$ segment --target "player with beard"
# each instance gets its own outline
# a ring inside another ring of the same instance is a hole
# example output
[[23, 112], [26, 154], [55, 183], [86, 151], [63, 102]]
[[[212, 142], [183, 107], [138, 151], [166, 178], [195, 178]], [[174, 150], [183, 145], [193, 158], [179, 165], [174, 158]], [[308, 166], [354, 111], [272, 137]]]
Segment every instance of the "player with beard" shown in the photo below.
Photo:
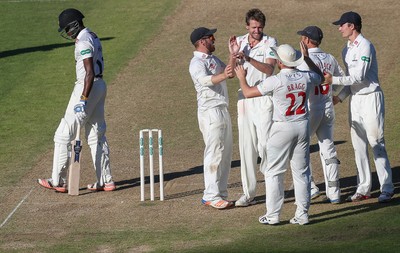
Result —
[[228, 103], [229, 103], [226, 79], [233, 77], [233, 65], [235, 60], [231, 55], [230, 59], [230, 63], [227, 67], [220, 59], [213, 55], [215, 48], [215, 38], [214, 34], [218, 29], [210, 29], [203, 27], [199, 27], [191, 33], [190, 39], [195, 48], [190, 64], [189, 70], [197, 95], [198, 110], [197, 111], [199, 128], [202, 134], [205, 145], [204, 156], [204, 178], [205, 188], [202, 200], [203, 205], [213, 207], [217, 209], [223, 209], [231, 207], [233, 203], [227, 200], [228, 195], [227, 186], [231, 163], [232, 153], [232, 129], [230, 116], [228, 110]]

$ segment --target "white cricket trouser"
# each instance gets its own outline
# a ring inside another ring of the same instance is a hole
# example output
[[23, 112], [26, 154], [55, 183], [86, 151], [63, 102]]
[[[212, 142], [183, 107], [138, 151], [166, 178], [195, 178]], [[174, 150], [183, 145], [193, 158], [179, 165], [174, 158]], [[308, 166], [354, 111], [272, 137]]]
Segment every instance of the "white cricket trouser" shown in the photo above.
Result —
[[262, 96], [260, 97], [245, 99], [239, 99], [237, 104], [238, 116], [239, 146], [241, 165], [241, 177], [243, 192], [247, 199], [253, 199], [256, 195], [257, 171], [257, 160], [259, 156], [261, 159], [260, 169], [266, 167], [266, 163], [265, 154], [269, 131], [272, 123], [273, 105], [271, 96]]
[[[87, 103], [86, 109], [87, 117], [84, 123], [85, 133], [85, 137], [90, 148], [93, 162], [96, 173], [97, 181], [100, 186], [112, 180], [109, 158], [109, 150], [107, 140], [105, 135], [106, 129], [106, 124], [104, 116], [104, 107], [107, 90], [105, 82], [101, 79], [96, 78], [93, 84]], [[74, 107], [79, 102], [84, 86], [84, 84], [76, 83], [64, 115], [56, 131], [54, 138], [55, 145], [54, 152], [52, 179], [54, 185], [60, 185], [66, 182], [67, 169], [70, 162], [68, 156], [68, 152], [71, 148], [71, 141], [75, 138], [78, 123], [75, 116]]]
[[372, 184], [371, 177], [371, 172], [368, 151], [368, 144], [371, 146], [374, 158], [374, 161], [380, 185], [380, 190], [392, 193], [394, 190], [394, 186], [392, 182], [392, 172], [385, 146], [384, 133], [384, 119], [385, 113], [384, 96], [382, 91], [378, 91], [365, 95], [351, 95], [349, 119], [351, 130], [351, 137], [353, 146], [355, 153], [355, 160], [358, 171], [358, 182], [357, 193], [365, 195], [370, 194]]
[[[333, 108], [315, 109], [315, 110], [310, 106], [310, 118], [309, 122], [310, 126], [310, 138], [315, 134], [317, 135], [318, 143], [320, 151], [320, 156], [324, 177], [326, 193], [327, 197], [332, 200], [340, 199], [339, 172], [339, 164], [333, 163], [326, 165], [326, 160], [333, 158], [337, 158], [337, 153], [336, 148], [334, 144], [334, 140], [333, 136], [335, 116]], [[310, 170], [312, 174], [312, 167], [310, 162]], [[336, 184], [336, 186], [332, 185]]]
[[271, 127], [270, 136], [267, 145], [267, 167], [265, 172], [266, 198], [267, 217], [273, 219], [279, 220], [281, 211], [284, 201], [284, 175], [290, 162], [294, 186], [296, 210], [295, 217], [308, 217], [308, 212], [310, 204], [310, 189], [311, 185], [309, 163], [309, 139], [308, 120], [294, 122], [274, 122]]
[[219, 106], [221, 107], [212, 108], [205, 111], [198, 111], [198, 117], [199, 127], [202, 134], [205, 145], [204, 156], [204, 178], [205, 188], [203, 198], [206, 201], [211, 201], [225, 199], [228, 197], [227, 185], [228, 183], [228, 178], [231, 166], [232, 152], [232, 129], [230, 116], [226, 106]]

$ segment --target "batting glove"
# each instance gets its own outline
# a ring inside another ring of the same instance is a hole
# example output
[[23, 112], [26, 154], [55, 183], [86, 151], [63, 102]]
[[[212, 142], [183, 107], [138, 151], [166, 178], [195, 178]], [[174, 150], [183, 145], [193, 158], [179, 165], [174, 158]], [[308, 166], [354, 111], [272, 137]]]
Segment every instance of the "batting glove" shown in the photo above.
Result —
[[78, 121], [81, 123], [85, 120], [87, 116], [85, 111], [86, 107], [87, 100], [80, 100], [80, 102], [74, 106], [74, 109], [75, 115]]

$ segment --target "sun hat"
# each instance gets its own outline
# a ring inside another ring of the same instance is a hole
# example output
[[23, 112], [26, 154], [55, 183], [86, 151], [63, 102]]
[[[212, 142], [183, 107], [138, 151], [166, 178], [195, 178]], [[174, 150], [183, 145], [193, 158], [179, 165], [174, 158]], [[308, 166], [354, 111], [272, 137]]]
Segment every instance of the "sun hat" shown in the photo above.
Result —
[[271, 47], [271, 48], [275, 55], [278, 59], [280, 61], [286, 66], [291, 67], [295, 67], [299, 65], [303, 62], [303, 55], [300, 51], [296, 50], [291, 46], [287, 44], [283, 44], [278, 47]]

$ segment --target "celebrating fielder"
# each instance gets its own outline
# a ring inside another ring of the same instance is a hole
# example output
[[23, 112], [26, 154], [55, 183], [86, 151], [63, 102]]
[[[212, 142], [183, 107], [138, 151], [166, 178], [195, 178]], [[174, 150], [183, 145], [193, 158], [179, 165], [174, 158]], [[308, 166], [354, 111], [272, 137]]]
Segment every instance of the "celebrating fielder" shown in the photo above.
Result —
[[[278, 224], [280, 220], [280, 215], [284, 200], [284, 175], [290, 162], [294, 182], [295, 202], [297, 206], [294, 218], [290, 219], [290, 223], [303, 225], [309, 223], [308, 211], [310, 204], [310, 180], [309, 157], [309, 129], [307, 100], [310, 92], [313, 87], [322, 83], [324, 78], [322, 73], [309, 57], [306, 46], [301, 42], [302, 53], [296, 50], [287, 44], [272, 48], [277, 58], [277, 64], [280, 71], [277, 75], [269, 77], [257, 86], [251, 87], [247, 84], [245, 67], [240, 65], [235, 68], [243, 93], [247, 97], [255, 97], [272, 93], [273, 103], [273, 121], [267, 146], [267, 166], [262, 168], [265, 177], [267, 213], [259, 218], [259, 222], [263, 224]], [[295, 68], [303, 62], [303, 56], [308, 66], [314, 72], [300, 71]]]
[[[261, 165], [266, 162], [264, 152], [269, 132], [272, 122], [272, 100], [271, 96], [267, 96], [252, 98], [246, 98], [239, 89], [237, 106], [238, 114], [239, 146], [241, 165], [241, 178], [243, 190], [243, 194], [235, 203], [236, 206], [243, 207], [255, 204], [257, 176], [257, 159], [261, 156]], [[237, 45], [230, 43], [230, 51], [242, 59], [242, 63], [247, 70], [246, 81], [251, 86], [256, 86], [273, 73], [276, 62], [274, 55], [270, 47], [278, 45], [276, 39], [263, 33], [266, 21], [265, 15], [258, 9], [251, 9], [246, 14], [246, 24], [247, 34], [236, 38]], [[239, 49], [236, 53], [234, 48]], [[236, 39], [233, 36], [231, 40]]]
[[228, 110], [228, 92], [226, 83], [226, 79], [233, 77], [233, 70], [234, 58], [230, 55], [230, 62], [227, 66], [218, 58], [212, 54], [215, 50], [215, 38], [214, 34], [218, 29], [210, 29], [203, 27], [199, 27], [191, 33], [190, 39], [195, 48], [189, 67], [189, 71], [197, 93], [198, 110], [197, 111], [199, 127], [202, 134], [205, 145], [204, 156], [204, 178], [205, 188], [202, 200], [202, 204], [219, 209], [223, 209], [231, 207], [234, 203], [227, 201], [228, 193], [227, 188], [228, 178], [231, 166], [232, 152], [232, 129], [230, 116]]
[[394, 186], [392, 180], [392, 172], [385, 146], [384, 133], [384, 120], [385, 112], [384, 95], [379, 83], [378, 74], [378, 68], [375, 48], [372, 43], [361, 34], [362, 22], [361, 17], [358, 13], [352, 12], [347, 12], [342, 15], [338, 21], [333, 22], [334, 25], [339, 25], [339, 31], [348, 41], [342, 52], [342, 56], [346, 69], [346, 76], [339, 76], [327, 77], [328, 82], [334, 84], [345, 85], [338, 97], [334, 97], [334, 103], [341, 102], [350, 94], [350, 106], [349, 121], [351, 129], [351, 137], [355, 155], [355, 160], [358, 172], [358, 184], [356, 192], [346, 200], [351, 201], [359, 201], [370, 198], [370, 193], [372, 184], [371, 173], [368, 151], [368, 143], [372, 148], [375, 165], [380, 184], [381, 195], [377, 198], [379, 202], [389, 202], [392, 198], [394, 191]]
[[[333, 133], [335, 116], [332, 99], [332, 86], [328, 84], [322, 84], [314, 87], [311, 91], [308, 99], [310, 116], [309, 122], [310, 126], [310, 138], [315, 134], [317, 135], [324, 177], [327, 201], [335, 204], [340, 203], [339, 166], [336, 149], [333, 139]], [[341, 76], [345, 74], [333, 56], [322, 51], [319, 47], [323, 38], [323, 32], [318, 26], [309, 26], [296, 33], [301, 35], [301, 41], [307, 46], [310, 59], [319, 67], [322, 72], [326, 72], [336, 76]], [[311, 199], [319, 196], [319, 189], [315, 184], [311, 175]], [[308, 66], [304, 62], [296, 68], [300, 70], [309, 70]], [[310, 164], [310, 170], [312, 174], [311, 162]]]

